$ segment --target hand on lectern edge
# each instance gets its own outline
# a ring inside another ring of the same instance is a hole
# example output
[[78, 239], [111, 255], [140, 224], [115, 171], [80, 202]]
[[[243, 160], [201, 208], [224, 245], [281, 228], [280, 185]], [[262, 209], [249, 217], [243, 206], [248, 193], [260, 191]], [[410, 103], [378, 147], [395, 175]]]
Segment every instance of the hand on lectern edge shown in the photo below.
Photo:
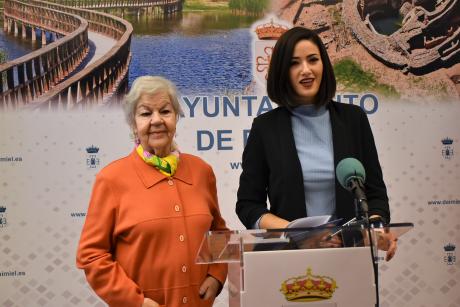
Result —
[[386, 251], [386, 255], [385, 259], [386, 261], [390, 261], [394, 256], [396, 252], [397, 246], [397, 240], [398, 240], [394, 234], [390, 232], [385, 232], [383, 233], [379, 233], [377, 244], [378, 248], [382, 250]]
[[220, 282], [215, 278], [209, 275], [208, 275], [203, 282], [200, 287], [199, 292], [201, 299], [207, 300], [216, 297], [219, 290], [221, 286]]
[[160, 305], [156, 302], [149, 298], [144, 298], [144, 303], [143, 301], [142, 307], [160, 307]]
[[331, 234], [329, 230], [328, 233], [323, 235], [320, 239], [319, 246], [319, 247], [324, 248], [338, 248], [343, 247], [343, 243], [340, 235], [337, 235], [331, 236]]
[[[394, 256], [396, 252], [397, 246], [397, 237], [387, 229], [386, 228], [384, 232], [379, 232], [378, 235], [379, 233], [377, 244], [378, 249], [383, 250], [387, 252], [386, 255], [385, 260], [387, 261], [391, 260]], [[378, 215], [373, 215], [369, 217], [369, 221], [372, 225], [372, 223], [376, 224], [380, 223], [380, 225], [376, 225], [382, 227], [384, 223], [384, 221], [382, 217]]]
[[[291, 238], [295, 242], [297, 247], [301, 249], [306, 249], [329, 248], [338, 248], [343, 247], [343, 243], [340, 235], [332, 235], [331, 230], [318, 230], [314, 231], [299, 232], [299, 234], [295, 232], [289, 234]], [[305, 235], [301, 236], [303, 232]]]

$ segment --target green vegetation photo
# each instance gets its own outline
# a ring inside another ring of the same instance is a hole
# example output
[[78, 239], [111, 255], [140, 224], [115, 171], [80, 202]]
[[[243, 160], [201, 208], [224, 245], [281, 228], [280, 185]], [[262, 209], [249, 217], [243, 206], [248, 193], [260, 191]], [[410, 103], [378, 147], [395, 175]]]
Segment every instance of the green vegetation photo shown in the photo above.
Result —
[[345, 87], [347, 91], [360, 92], [372, 91], [383, 95], [389, 97], [399, 98], [400, 95], [393, 86], [381, 83], [379, 83], [373, 73], [364, 71], [358, 63], [349, 58], [345, 58], [334, 64], [334, 70], [337, 81]]
[[269, 3], [269, 0], [230, 0], [229, 2], [229, 6], [230, 10], [243, 11], [254, 14], [260, 14], [264, 12], [268, 7]]
[[185, 12], [190, 11], [217, 11], [215, 10], [222, 11], [228, 11], [229, 9], [228, 4], [222, 1], [218, 2], [214, 2], [199, 0], [186, 0], [183, 5], [183, 9]]

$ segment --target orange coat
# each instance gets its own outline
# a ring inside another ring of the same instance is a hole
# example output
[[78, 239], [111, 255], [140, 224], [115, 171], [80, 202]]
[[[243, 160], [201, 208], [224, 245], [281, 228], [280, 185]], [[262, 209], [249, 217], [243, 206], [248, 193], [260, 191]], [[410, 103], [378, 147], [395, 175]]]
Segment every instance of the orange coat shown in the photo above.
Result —
[[227, 274], [227, 265], [195, 265], [196, 256], [204, 234], [209, 230], [226, 230], [225, 222], [222, 218], [218, 207], [215, 177], [211, 167], [198, 157], [181, 153], [177, 171], [171, 180], [146, 163], [133, 151], [129, 156], [113, 162], [100, 171], [96, 178], [77, 253], [77, 267], [84, 269], [88, 282], [94, 290], [111, 307], [140, 307], [145, 296], [167, 307], [190, 306], [212, 306], [212, 300], [205, 301], [199, 298], [199, 288], [208, 273], [223, 283]]

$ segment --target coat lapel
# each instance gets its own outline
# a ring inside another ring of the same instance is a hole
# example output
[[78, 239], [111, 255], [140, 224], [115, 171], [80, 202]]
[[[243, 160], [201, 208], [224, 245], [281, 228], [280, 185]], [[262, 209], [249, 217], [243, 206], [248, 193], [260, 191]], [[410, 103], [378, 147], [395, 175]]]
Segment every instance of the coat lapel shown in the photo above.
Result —
[[[168, 177], [161, 173], [156, 169], [152, 166], [144, 162], [139, 156], [135, 150], [130, 154], [130, 156], [137, 174], [142, 182], [146, 188], [149, 188], [163, 180], [167, 180]], [[183, 156], [180, 157], [180, 158], [177, 170], [172, 179], [177, 179], [182, 181], [188, 184], [192, 184], [192, 175], [188, 163], [187, 159], [181, 159]]]
[[[344, 118], [345, 115], [340, 112], [340, 108], [336, 105], [339, 103], [331, 101], [329, 105], [333, 143], [334, 159], [334, 172], [339, 162], [345, 158], [354, 156], [352, 148], [354, 142], [352, 136], [349, 132], [349, 124], [345, 125]], [[336, 213], [338, 217], [345, 217], [349, 215], [348, 213], [354, 211], [349, 209], [351, 196], [350, 192], [342, 187], [336, 178], [335, 182], [336, 206]]]
[[188, 164], [190, 164], [190, 160], [185, 158], [185, 156], [181, 154], [180, 157], [178, 167], [176, 172], [173, 177], [174, 178], [182, 181], [187, 184], [191, 185], [193, 184], [191, 166]]
[[279, 142], [282, 154], [282, 161], [285, 171], [284, 173], [289, 179], [287, 183], [290, 187], [284, 192], [289, 193], [293, 193], [294, 204], [292, 204], [294, 212], [302, 213], [300, 216], [306, 216], [307, 212], [306, 212], [304, 188], [304, 184], [301, 164], [298, 155], [292, 130], [291, 113], [285, 108], [283, 108], [277, 122], [277, 128], [279, 132], [280, 139]]
[[342, 115], [340, 113], [336, 105], [335, 106], [336, 102], [331, 102], [329, 105], [332, 135], [334, 156], [334, 168], [336, 168], [337, 164], [343, 159], [350, 156], [350, 145], [352, 141], [349, 137], [347, 131], [347, 127], [343, 121]]

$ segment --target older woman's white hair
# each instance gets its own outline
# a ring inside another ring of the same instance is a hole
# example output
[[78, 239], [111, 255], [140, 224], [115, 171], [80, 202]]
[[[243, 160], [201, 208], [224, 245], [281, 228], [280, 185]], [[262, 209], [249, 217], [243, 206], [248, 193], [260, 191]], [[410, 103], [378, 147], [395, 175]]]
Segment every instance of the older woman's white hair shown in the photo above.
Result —
[[183, 113], [181, 106], [178, 99], [178, 93], [176, 88], [174, 84], [170, 81], [162, 77], [158, 76], [142, 76], [135, 79], [130, 90], [126, 96], [124, 100], [124, 106], [125, 116], [127, 121], [131, 128], [135, 127], [135, 113], [137, 105], [141, 96], [145, 94], [152, 95], [161, 91], [166, 92], [171, 100], [173, 108], [175, 112], [178, 120]]

